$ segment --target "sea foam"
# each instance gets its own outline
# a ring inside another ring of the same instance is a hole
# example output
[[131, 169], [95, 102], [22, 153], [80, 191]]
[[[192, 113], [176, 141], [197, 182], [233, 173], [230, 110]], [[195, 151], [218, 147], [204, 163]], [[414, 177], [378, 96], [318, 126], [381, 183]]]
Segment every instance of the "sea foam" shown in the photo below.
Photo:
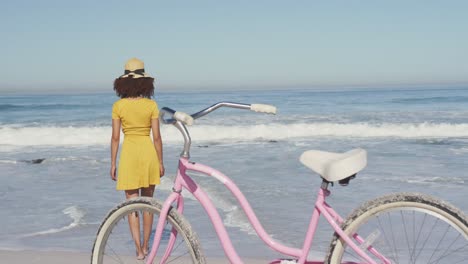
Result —
[[83, 219], [85, 215], [85, 211], [77, 206], [66, 207], [62, 212], [66, 215], [69, 216], [72, 220], [72, 221], [69, 225], [58, 228], [53, 228], [24, 235], [23, 237], [29, 237], [43, 235], [52, 234], [61, 232], [72, 229], [73, 228], [83, 223]]
[[[380, 137], [409, 138], [435, 138], [468, 137], [468, 124], [430, 123], [405, 123], [401, 124], [389, 123], [374, 124], [366, 123], [303, 123], [287, 124], [274, 123], [268, 124], [233, 126], [211, 125], [195, 125], [188, 128], [193, 142], [209, 141], [218, 142], [252, 141], [261, 140], [293, 140], [302, 138], [325, 137], [355, 137], [359, 138]], [[0, 128], [0, 145], [29, 146], [51, 145], [53, 146], [106, 145], [110, 143], [111, 127], [99, 127], [6, 127]], [[161, 132], [164, 141], [170, 143], [182, 142], [182, 138], [179, 132], [173, 127], [163, 125]]]

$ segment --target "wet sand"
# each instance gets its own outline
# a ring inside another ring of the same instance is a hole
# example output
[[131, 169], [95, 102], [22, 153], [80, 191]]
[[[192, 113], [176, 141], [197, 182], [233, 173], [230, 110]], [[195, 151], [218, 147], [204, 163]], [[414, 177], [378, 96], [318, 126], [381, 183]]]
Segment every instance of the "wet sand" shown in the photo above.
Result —
[[[77, 264], [90, 263], [90, 254], [77, 252], [53, 251], [16, 251], [0, 250], [0, 263], [9, 263], [20, 264], [24, 263], [33, 264], [61, 264], [65, 263], [70, 264]], [[218, 264], [227, 264], [231, 263], [226, 259], [222, 258], [211, 258], [207, 257], [207, 263]], [[252, 259], [243, 259], [244, 263], [260, 264], [269, 263], [270, 260]]]

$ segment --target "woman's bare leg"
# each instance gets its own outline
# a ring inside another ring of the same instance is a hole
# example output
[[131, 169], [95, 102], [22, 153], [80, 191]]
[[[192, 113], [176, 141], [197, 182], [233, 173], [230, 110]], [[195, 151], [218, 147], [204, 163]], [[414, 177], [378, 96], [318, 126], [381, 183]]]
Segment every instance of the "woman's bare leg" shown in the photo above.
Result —
[[[134, 212], [128, 216], [128, 220], [131, 234], [133, 239], [135, 243], [137, 258], [138, 259], [144, 259], [145, 255], [142, 250], [140, 238], [140, 222], [138, 212]], [[125, 191], [126, 197], [126, 199], [134, 198], [139, 196], [139, 190], [137, 189], [135, 190], [127, 190]]]
[[[148, 254], [149, 246], [149, 241], [151, 233], [153, 221], [153, 216], [154, 215], [149, 212], [144, 212], [143, 215], [143, 239], [142, 252], [146, 255]], [[152, 197], [154, 193], [155, 185], [150, 185], [149, 187], [145, 188], [141, 188], [141, 196]]]

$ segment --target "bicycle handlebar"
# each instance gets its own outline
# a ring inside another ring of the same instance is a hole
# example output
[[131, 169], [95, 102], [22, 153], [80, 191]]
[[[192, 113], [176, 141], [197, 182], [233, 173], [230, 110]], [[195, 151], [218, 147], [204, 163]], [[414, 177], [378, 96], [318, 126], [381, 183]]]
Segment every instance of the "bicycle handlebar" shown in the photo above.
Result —
[[[184, 150], [181, 155], [183, 157], [189, 158], [189, 153], [191, 142], [190, 136], [187, 129], [185, 125], [193, 125], [194, 120], [206, 115], [214, 111], [219, 108], [224, 107], [249, 110], [256, 112], [266, 113], [271, 114], [276, 114], [276, 107], [271, 105], [261, 104], [247, 104], [228, 102], [219, 102], [215, 104], [191, 115], [187, 114], [183, 112], [177, 111], [167, 107], [163, 107], [160, 111], [160, 120], [165, 124], [172, 124], [177, 127], [182, 134], [184, 138]], [[163, 117], [167, 114], [171, 115], [171, 117], [166, 119]]]
[[[194, 120], [206, 115], [222, 107], [228, 107], [233, 108], [250, 110], [256, 112], [266, 113], [271, 114], [276, 114], [277, 110], [275, 106], [264, 104], [245, 104], [229, 102], [220, 102], [213, 105], [191, 115], [189, 115], [183, 112], [176, 111], [172, 109], [167, 107], [163, 107], [160, 112], [160, 116], [163, 123], [168, 124], [174, 124], [177, 120], [187, 125], [192, 125]], [[165, 120], [164, 115], [167, 113], [173, 117]]]

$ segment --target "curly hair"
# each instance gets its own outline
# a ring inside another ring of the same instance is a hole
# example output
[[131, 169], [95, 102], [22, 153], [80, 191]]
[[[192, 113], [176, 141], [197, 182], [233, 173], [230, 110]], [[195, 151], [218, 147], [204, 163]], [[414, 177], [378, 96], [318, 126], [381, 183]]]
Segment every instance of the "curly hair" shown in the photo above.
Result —
[[127, 76], [129, 77], [119, 78], [115, 79], [114, 84], [114, 90], [119, 98], [138, 97], [151, 98], [154, 94], [154, 78], [148, 77], [137, 78], [133, 78], [133, 76]]

